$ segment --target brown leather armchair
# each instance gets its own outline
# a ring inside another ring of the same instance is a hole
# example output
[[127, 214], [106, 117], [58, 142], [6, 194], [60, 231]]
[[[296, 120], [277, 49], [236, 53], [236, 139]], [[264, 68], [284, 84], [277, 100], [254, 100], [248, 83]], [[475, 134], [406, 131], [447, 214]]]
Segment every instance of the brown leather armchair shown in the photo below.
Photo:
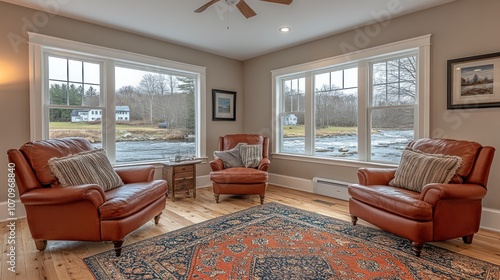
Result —
[[218, 203], [220, 194], [239, 194], [259, 195], [261, 204], [263, 204], [268, 182], [268, 169], [270, 165], [270, 161], [268, 157], [269, 138], [258, 134], [233, 134], [219, 137], [219, 151], [224, 151], [232, 149], [239, 143], [245, 143], [251, 145], [262, 145], [262, 158], [256, 168], [238, 167], [225, 168], [222, 159], [215, 159], [209, 163], [213, 171], [210, 174], [210, 178], [213, 184], [213, 189], [216, 202]]
[[415, 254], [419, 257], [425, 242], [441, 241], [461, 237], [465, 243], [470, 244], [474, 235], [479, 229], [482, 208], [481, 204], [482, 198], [486, 195], [488, 178], [495, 150], [493, 147], [483, 146], [475, 142], [447, 139], [421, 139], [409, 143], [409, 147], [427, 153], [460, 156], [462, 160], [462, 164], [450, 182], [442, 184], [432, 183], [425, 185], [420, 193], [415, 191], [388, 185], [390, 180], [394, 178], [396, 169], [361, 168], [358, 172], [359, 184], [350, 185], [348, 191], [351, 197], [349, 201], [349, 210], [354, 226], [358, 217], [384, 230], [408, 239], [412, 242]]
[[57, 178], [51, 172], [47, 162], [52, 157], [62, 157], [93, 149], [92, 145], [85, 138], [62, 138], [56, 139], [28, 142], [19, 149], [11, 149], [7, 151], [9, 161], [15, 165], [15, 178], [21, 201], [25, 206], [29, 228], [38, 250], [45, 250], [48, 240], [109, 241], [113, 241], [116, 254], [119, 257], [125, 236], [153, 218], [156, 225], [166, 204], [167, 183], [163, 180], [153, 180], [154, 174], [154, 166], [123, 167], [115, 169], [125, 185], [104, 192], [102, 188], [95, 184], [90, 184], [62, 187], [58, 184]]

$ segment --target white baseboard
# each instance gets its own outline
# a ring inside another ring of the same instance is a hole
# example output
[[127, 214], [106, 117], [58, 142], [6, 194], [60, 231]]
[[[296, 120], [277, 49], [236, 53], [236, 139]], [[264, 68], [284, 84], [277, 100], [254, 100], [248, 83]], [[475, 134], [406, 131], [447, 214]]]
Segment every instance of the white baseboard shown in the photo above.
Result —
[[[311, 180], [269, 173], [269, 183], [275, 185], [287, 188], [313, 193], [313, 183], [311, 178]], [[498, 232], [500, 232], [500, 210], [489, 208], [482, 208], [482, 217], [480, 227], [483, 229]], [[8, 218], [22, 218], [26, 217], [25, 209], [22, 203], [18, 199], [16, 203], [14, 216], [8, 216], [8, 206], [6, 201], [0, 202], [0, 222], [7, 221]], [[211, 186], [211, 182], [208, 175], [203, 176], [198, 176], [196, 180], [197, 188]]]
[[293, 177], [274, 174], [269, 173], [269, 184], [275, 185], [292, 189], [313, 193], [313, 184], [312, 180], [308, 180], [306, 179]]
[[484, 229], [493, 231], [498, 232], [500, 232], [500, 210], [488, 208], [483, 207], [481, 220], [480, 227]]
[[24, 206], [20, 200], [16, 200], [16, 204], [14, 210], [13, 208], [14, 214], [13, 216], [9, 215], [9, 209], [7, 201], [4, 201], [0, 202], [0, 222], [3, 222], [8, 220], [9, 219], [18, 219], [26, 217], [26, 214]]
[[196, 181], [196, 187], [199, 188], [207, 187], [212, 185], [212, 181], [211, 183], [209, 175], [205, 175], [203, 176], [197, 176]]

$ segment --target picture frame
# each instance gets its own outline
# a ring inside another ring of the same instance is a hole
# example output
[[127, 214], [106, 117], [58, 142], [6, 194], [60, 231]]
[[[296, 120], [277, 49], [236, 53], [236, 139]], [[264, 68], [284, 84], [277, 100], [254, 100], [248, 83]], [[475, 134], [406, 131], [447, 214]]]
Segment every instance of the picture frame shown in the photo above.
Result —
[[500, 107], [500, 53], [496, 53], [453, 59], [447, 61], [447, 109], [462, 109], [481, 108]]
[[223, 90], [213, 89], [212, 92], [212, 121], [236, 121], [236, 92]]

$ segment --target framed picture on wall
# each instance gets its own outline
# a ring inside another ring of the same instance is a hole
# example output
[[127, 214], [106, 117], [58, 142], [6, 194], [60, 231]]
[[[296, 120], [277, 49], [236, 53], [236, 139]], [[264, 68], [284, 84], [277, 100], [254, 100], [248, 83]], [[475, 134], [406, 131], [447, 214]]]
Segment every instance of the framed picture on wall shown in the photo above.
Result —
[[481, 108], [496, 107], [500, 107], [500, 53], [488, 54], [470, 57], [448, 60], [447, 67], [447, 84], [448, 89], [447, 100], [447, 109], [454, 109]]
[[236, 121], [236, 92], [222, 90], [212, 89], [212, 110], [213, 108], [212, 120], [217, 121]]

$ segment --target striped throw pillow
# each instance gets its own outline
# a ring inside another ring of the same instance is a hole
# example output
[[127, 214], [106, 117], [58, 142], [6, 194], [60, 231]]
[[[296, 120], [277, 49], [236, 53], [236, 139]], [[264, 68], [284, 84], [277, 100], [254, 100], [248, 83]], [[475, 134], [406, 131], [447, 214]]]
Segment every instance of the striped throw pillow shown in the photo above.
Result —
[[259, 164], [262, 159], [262, 145], [242, 145], [240, 148], [240, 156], [243, 163], [245, 167], [250, 168], [254, 168], [258, 167]]
[[109, 161], [103, 149], [94, 149], [96, 150], [87, 151], [76, 154], [69, 155], [65, 157], [57, 158], [51, 158], [48, 163], [51, 170], [60, 182], [63, 187], [85, 184], [97, 184], [105, 191], [124, 185], [123, 181], [114, 170]]
[[389, 185], [403, 188], [415, 191], [420, 192], [424, 186], [430, 183], [448, 183], [459, 168], [462, 162], [462, 158], [457, 156], [453, 156], [437, 154], [430, 154], [408, 148], [406, 148], [403, 152], [400, 164], [395, 174], [395, 178], [390, 181]]

